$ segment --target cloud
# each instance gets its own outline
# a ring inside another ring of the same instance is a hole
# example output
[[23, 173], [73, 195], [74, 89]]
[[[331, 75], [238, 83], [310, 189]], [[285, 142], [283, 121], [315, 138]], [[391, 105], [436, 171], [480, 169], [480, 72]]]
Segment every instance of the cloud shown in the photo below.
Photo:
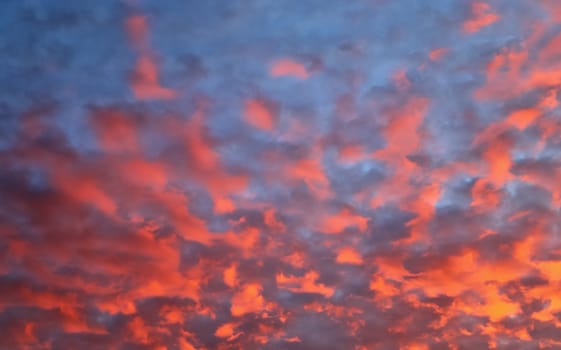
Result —
[[555, 1], [503, 0], [488, 2], [449, 0], [427, 1], [302, 1], [288, 5], [284, 2], [232, 1], [220, 7], [211, 2], [143, 1], [69, 3], [7, 0], [0, 15], [1, 82], [0, 98], [0, 348], [211, 349], [554, 349], [559, 346], [561, 249], [559, 215], [560, 191], [559, 52], [561, 8]]
[[298, 62], [291, 59], [280, 59], [273, 62], [270, 69], [270, 75], [273, 77], [278, 77], [287, 76], [294, 77], [298, 79], [307, 79], [309, 75], [308, 71], [304, 65]]

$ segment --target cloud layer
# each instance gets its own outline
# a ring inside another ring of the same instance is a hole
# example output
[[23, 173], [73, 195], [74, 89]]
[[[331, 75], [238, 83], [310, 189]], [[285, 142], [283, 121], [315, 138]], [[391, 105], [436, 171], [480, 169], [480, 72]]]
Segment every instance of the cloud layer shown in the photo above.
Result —
[[499, 0], [486, 2], [457, 0], [261, 1], [85, 1], [5, 1], [0, 16], [0, 171], [0, 349], [351, 349], [364, 350], [561, 349], [561, 182], [561, 115], [558, 103], [561, 80], [561, 4], [554, 0]]

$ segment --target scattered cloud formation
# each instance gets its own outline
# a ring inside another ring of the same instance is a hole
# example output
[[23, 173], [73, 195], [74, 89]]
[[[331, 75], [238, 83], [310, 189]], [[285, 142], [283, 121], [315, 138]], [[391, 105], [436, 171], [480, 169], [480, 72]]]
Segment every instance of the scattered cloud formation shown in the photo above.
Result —
[[351, 349], [364, 350], [561, 349], [561, 183], [561, 112], [559, 105], [561, 78], [561, 3], [554, 0], [436, 1], [384, 0], [227, 1], [89, 1], [5, 0], [0, 13], [0, 58], [0, 200], [0, 349]]

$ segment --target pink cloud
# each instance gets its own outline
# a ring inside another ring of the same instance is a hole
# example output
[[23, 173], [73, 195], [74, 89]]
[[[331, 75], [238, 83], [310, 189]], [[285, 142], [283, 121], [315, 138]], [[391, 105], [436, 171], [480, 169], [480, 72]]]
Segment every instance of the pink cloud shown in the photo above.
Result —
[[310, 74], [306, 68], [303, 64], [288, 58], [284, 58], [273, 62], [270, 68], [270, 75], [273, 77], [277, 77], [288, 76], [303, 80], [307, 79]]

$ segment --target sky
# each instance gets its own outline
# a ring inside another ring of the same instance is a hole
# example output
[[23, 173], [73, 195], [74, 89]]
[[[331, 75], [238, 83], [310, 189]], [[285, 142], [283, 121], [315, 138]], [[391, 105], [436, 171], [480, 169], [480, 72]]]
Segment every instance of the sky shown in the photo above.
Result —
[[554, 0], [313, 0], [147, 1], [2, 0], [0, 18], [0, 349], [231, 350], [238, 349], [333, 350], [510, 350], [561, 349], [561, 93], [561, 2]]

